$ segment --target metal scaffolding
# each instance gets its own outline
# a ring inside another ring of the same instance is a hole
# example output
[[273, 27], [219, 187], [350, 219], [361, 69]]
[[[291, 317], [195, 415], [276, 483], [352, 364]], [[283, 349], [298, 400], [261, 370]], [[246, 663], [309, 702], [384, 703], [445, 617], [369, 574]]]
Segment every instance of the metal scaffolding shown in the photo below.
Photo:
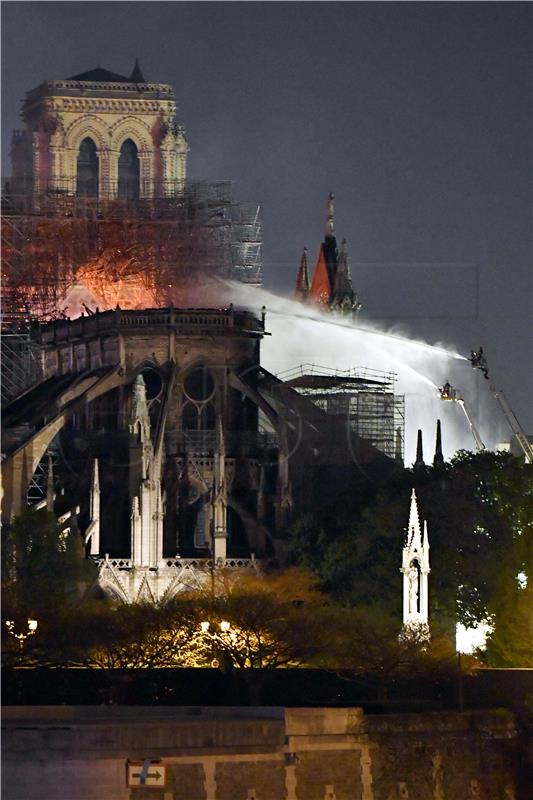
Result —
[[208, 278], [221, 277], [258, 285], [262, 284], [260, 209], [233, 201], [230, 182], [191, 182], [179, 194], [174, 187], [153, 186], [152, 197], [128, 199], [87, 197], [69, 193], [66, 178], [62, 187], [61, 180], [37, 195], [31, 185], [4, 181], [2, 195], [2, 319], [4, 379], [2, 393], [3, 403], [16, 396], [36, 378], [29, 336], [31, 322], [55, 319], [72, 313], [66, 299], [72, 289], [78, 291], [78, 312], [117, 307], [133, 308], [187, 305], [191, 287], [203, 288]]
[[395, 394], [396, 374], [363, 368], [342, 371], [305, 363], [294, 369], [278, 374], [278, 378], [309, 399], [325, 412], [346, 419], [351, 430], [359, 437], [371, 442], [375, 447], [388, 456], [403, 462], [405, 422], [405, 396]]
[[49, 319], [62, 315], [61, 301], [67, 289], [87, 278], [99, 299], [98, 288], [116, 280], [138, 280], [142, 288], [151, 290], [157, 305], [167, 305], [175, 299], [171, 290], [188, 283], [202, 282], [206, 276], [218, 276], [261, 285], [261, 225], [258, 208], [241, 205], [232, 199], [230, 182], [192, 182], [180, 194], [161, 196], [161, 187], [157, 186], [160, 196], [134, 199], [105, 199], [68, 194], [55, 184], [54, 189], [39, 195], [29, 192], [16, 195], [6, 181], [2, 197], [3, 237], [3, 297], [7, 313], [20, 312], [22, 304], [29, 305], [33, 318]]

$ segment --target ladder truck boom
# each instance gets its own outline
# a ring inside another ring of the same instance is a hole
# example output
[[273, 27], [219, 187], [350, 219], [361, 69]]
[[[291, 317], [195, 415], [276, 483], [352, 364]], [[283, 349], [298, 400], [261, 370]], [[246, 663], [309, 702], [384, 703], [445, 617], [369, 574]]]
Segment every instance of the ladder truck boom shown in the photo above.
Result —
[[460, 406], [467, 420], [468, 424], [476, 445], [477, 450], [482, 453], [486, 448], [484, 442], [483, 442], [475, 424], [472, 416], [463, 398], [459, 396], [457, 390], [448, 383], [447, 381], [440, 390], [440, 395], [442, 400], [455, 402]]
[[[533, 463], [533, 448], [528, 439], [502, 390], [498, 390], [491, 386], [490, 390], [497, 401], [508, 423], [524, 454], [527, 463]], [[488, 371], [487, 362], [483, 352], [483, 348], [481, 346], [477, 352], [472, 350], [470, 356], [469, 361], [474, 369], [479, 369], [483, 374], [485, 379], [488, 379]]]
[[464, 399], [458, 397], [457, 401], [464, 413], [470, 428], [471, 432], [476, 444], [478, 451], [483, 451], [487, 448], [482, 440], [478, 430], [474, 423], [470, 412], [466, 405]]
[[507, 399], [501, 390], [496, 390], [491, 386], [491, 391], [498, 402], [514, 435], [516, 438], [523, 452], [528, 463], [533, 463], [533, 448], [529, 441]]

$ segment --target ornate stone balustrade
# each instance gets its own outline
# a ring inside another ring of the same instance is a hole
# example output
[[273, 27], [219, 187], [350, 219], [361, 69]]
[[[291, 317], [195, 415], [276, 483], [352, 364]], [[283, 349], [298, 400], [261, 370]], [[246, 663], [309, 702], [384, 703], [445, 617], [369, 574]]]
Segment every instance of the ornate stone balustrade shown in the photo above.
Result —
[[[210, 571], [213, 567], [213, 561], [211, 557], [183, 558], [177, 557], [175, 558], [164, 558], [159, 564], [157, 569], [164, 568], [188, 571]], [[249, 570], [259, 570], [263, 561], [253, 558], [235, 558], [229, 557], [225, 559], [218, 559], [214, 565], [216, 569]], [[130, 570], [134, 568], [133, 561], [129, 558], [114, 558], [105, 557], [92, 559], [96, 565], [100, 567], [106, 564], [115, 569], [124, 570]]]
[[97, 313], [93, 315], [72, 320], [56, 320], [33, 330], [31, 338], [43, 345], [50, 345], [70, 342], [76, 340], [96, 337], [100, 335], [114, 332], [122, 334], [156, 328], [166, 330], [175, 329], [179, 332], [189, 333], [200, 328], [221, 333], [229, 329], [234, 334], [241, 330], [246, 333], [260, 335], [264, 333], [264, 324], [248, 311], [237, 311], [231, 308], [225, 309], [177, 309], [173, 308], [151, 309], [141, 311], [116, 309]]

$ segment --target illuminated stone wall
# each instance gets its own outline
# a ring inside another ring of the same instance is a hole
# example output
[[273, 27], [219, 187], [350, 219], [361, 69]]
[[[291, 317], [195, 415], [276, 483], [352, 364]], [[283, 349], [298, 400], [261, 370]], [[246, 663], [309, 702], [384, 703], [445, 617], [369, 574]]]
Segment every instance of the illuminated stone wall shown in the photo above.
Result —
[[31, 177], [35, 194], [53, 191], [69, 194], [76, 194], [77, 160], [82, 141], [88, 138], [95, 144], [98, 161], [98, 195], [101, 200], [117, 197], [119, 156], [124, 142], [131, 140], [137, 148], [140, 171], [140, 198], [174, 195], [184, 188], [186, 174], [187, 144], [183, 128], [176, 120], [176, 104], [172, 88], [167, 84], [80, 80], [48, 80], [27, 94], [22, 113], [27, 129], [15, 133], [13, 153], [13, 181]]
[[[129, 800], [337, 800], [522, 800], [517, 778], [518, 740], [512, 715], [506, 711], [366, 716], [358, 709], [205, 708], [32, 707], [4, 710], [3, 800]], [[165, 785], [159, 788], [128, 788], [126, 778], [127, 761], [159, 760], [166, 773]]]

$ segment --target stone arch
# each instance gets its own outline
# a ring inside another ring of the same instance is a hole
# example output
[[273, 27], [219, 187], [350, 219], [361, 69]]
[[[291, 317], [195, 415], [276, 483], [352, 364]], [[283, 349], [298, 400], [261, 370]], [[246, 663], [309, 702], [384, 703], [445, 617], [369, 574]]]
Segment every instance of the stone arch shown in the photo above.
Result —
[[[28, 484], [46, 450], [54, 438], [64, 426], [69, 418], [77, 411], [80, 397], [76, 397], [66, 404], [62, 411], [50, 420], [38, 431], [30, 435], [15, 451], [5, 458], [2, 466], [4, 495], [2, 506], [2, 518], [7, 522], [22, 510]], [[120, 374], [117, 366], [101, 378], [82, 395], [90, 402], [103, 395], [126, 382], [125, 376]]]
[[176, 511], [177, 515], [177, 544], [180, 552], [191, 553], [198, 549], [207, 549], [209, 545], [209, 530], [211, 515], [211, 506], [210, 489], [200, 474], [188, 477], [189, 495], [185, 500], [178, 500]]
[[99, 171], [99, 162], [97, 145], [92, 137], [85, 137], [81, 142], [77, 153], [76, 192], [77, 196], [98, 197]]
[[147, 123], [134, 116], [129, 116], [121, 119], [112, 126], [110, 130], [111, 145], [112, 149], [118, 152], [123, 144], [127, 139], [131, 139], [137, 147], [140, 155], [153, 151], [153, 146], [150, 128]]
[[213, 398], [216, 398], [222, 385], [220, 378], [220, 363], [212, 362], [201, 355], [196, 355], [181, 364], [175, 379], [175, 387], [179, 388], [185, 398], [184, 385], [185, 381], [188, 375], [198, 369], [205, 369], [209, 374], [214, 382], [215, 388]]
[[63, 167], [64, 171], [64, 179], [66, 183], [66, 188], [74, 194], [76, 190], [77, 160], [79, 149], [82, 141], [87, 138], [91, 139], [96, 146], [99, 168], [98, 184], [100, 195], [106, 186], [105, 163], [110, 140], [109, 131], [104, 121], [94, 114], [87, 114], [76, 119], [68, 128], [65, 133], [66, 150]]
[[119, 601], [126, 604], [129, 604], [129, 599], [123, 589], [118, 587], [114, 581], [113, 584], [110, 580], [106, 579], [99, 581], [99, 587], [104, 594], [111, 600]]
[[110, 146], [110, 136], [108, 127], [103, 120], [93, 114], [86, 114], [73, 122], [67, 129], [65, 136], [67, 147], [77, 153], [80, 145], [84, 138], [91, 138], [95, 142], [98, 151]]
[[115, 196], [118, 190], [119, 157], [122, 145], [129, 139], [136, 147], [139, 160], [139, 197], [144, 198], [153, 196], [154, 152], [150, 128], [144, 121], [132, 116], [121, 118], [110, 130], [111, 147], [110, 158], [110, 173], [112, 192]]
[[[145, 359], [137, 365], [135, 369], [135, 376], [142, 375], [145, 382], [146, 390], [146, 396], [149, 405], [155, 396], [160, 397], [166, 388], [166, 377], [164, 371], [159, 363], [153, 359]], [[159, 380], [159, 385], [157, 393], [150, 383], [151, 378], [150, 373]]]
[[141, 183], [140, 179], [141, 177], [141, 160], [139, 154], [139, 149], [131, 138], [127, 138], [122, 144], [118, 156], [118, 180], [117, 187], [118, 197], [122, 199], [133, 200], [138, 199], [140, 195]]
[[187, 375], [197, 369], [202, 368], [206, 369], [210, 374], [214, 381], [216, 389], [219, 389], [221, 385], [220, 374], [220, 368], [225, 366], [219, 361], [212, 361], [203, 354], [196, 354], [181, 363], [177, 374], [176, 383], [182, 386]]

